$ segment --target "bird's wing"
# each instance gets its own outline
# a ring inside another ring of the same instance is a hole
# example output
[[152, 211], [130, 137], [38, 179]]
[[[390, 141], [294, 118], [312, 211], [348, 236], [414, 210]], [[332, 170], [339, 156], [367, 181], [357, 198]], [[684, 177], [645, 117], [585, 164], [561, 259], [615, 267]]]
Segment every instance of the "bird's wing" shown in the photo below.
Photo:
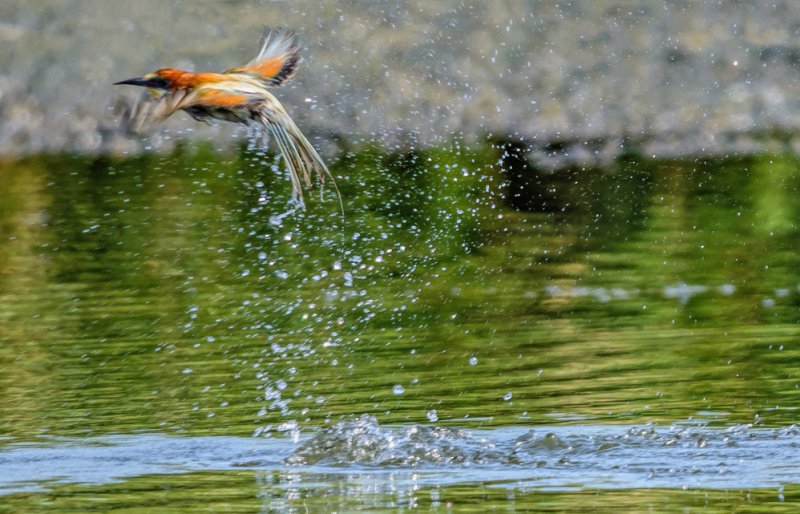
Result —
[[155, 102], [151, 101], [150, 94], [144, 95], [135, 103], [126, 107], [123, 112], [123, 125], [126, 131], [131, 132], [138, 132], [145, 126], [155, 122], [164, 120], [176, 111], [196, 101], [196, 96], [184, 89], [172, 92], [168, 92], [161, 94], [155, 98]]
[[152, 120], [159, 121], [165, 119], [175, 112], [197, 102], [198, 96], [196, 91], [184, 89], [177, 89], [179, 90], [167, 92], [158, 97], [150, 109], [149, 116]]
[[294, 33], [282, 30], [274, 32], [264, 26], [264, 32], [261, 39], [260, 50], [257, 56], [244, 66], [230, 69], [224, 73], [229, 74], [245, 74], [271, 86], [277, 86], [289, 79], [295, 72], [299, 64], [299, 45], [296, 40]]

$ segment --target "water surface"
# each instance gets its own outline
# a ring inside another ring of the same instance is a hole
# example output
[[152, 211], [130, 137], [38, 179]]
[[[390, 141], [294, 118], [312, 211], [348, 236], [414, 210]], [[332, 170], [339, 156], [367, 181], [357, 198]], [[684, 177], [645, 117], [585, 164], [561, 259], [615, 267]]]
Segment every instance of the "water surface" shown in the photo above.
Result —
[[[153, 482], [197, 480], [192, 487], [231, 491], [233, 503], [267, 493], [291, 502], [290, 481], [309, 497], [326, 490], [348, 505], [411, 505], [384, 492], [396, 480], [409, 492], [417, 479], [429, 500], [438, 486], [469, 503], [472, 490], [503, 506], [511, 495], [557, 486], [555, 501], [579, 501], [595, 489], [754, 490], [754, 496], [711, 492], [713, 505], [777, 501], [779, 488], [795, 489], [792, 425], [798, 421], [800, 287], [796, 160], [786, 156], [674, 161], [625, 158], [610, 168], [539, 172], [493, 146], [470, 149], [455, 143], [445, 148], [390, 155], [367, 149], [345, 155], [332, 167], [346, 200], [344, 222], [330, 190], [307, 199], [307, 210], [291, 212], [288, 187], [269, 155], [185, 147], [173, 155], [130, 158], [38, 158], [4, 165], [0, 188], [0, 397], [3, 466], [25, 477], [3, 482], [19, 505], [35, 505], [49, 489], [62, 501], [75, 495], [116, 498], [118, 483], [153, 491]], [[568, 448], [642, 429], [656, 434], [616, 456], [582, 454], [576, 466], [538, 470], [536, 460], [508, 467], [508, 452], [486, 464], [386, 469], [360, 464], [287, 467], [283, 460], [321, 428], [365, 414], [375, 416], [378, 430], [405, 430], [418, 426], [469, 430], [469, 438], [508, 446], [528, 432], [555, 434]], [[681, 451], [661, 447], [684, 427], [695, 431]], [[650, 492], [641, 501], [690, 501], [700, 497]], [[733, 450], [722, 441], [726, 430], [745, 425]], [[106, 467], [107, 449], [120, 457], [116, 473]], [[365, 490], [344, 485], [375, 483], [376, 504]], [[633, 495], [602, 493], [613, 505]], [[755, 472], [746, 471], [746, 462], [764, 464]], [[66, 465], [62, 476], [55, 473], [57, 459]], [[95, 478], [77, 471], [95, 469]]]

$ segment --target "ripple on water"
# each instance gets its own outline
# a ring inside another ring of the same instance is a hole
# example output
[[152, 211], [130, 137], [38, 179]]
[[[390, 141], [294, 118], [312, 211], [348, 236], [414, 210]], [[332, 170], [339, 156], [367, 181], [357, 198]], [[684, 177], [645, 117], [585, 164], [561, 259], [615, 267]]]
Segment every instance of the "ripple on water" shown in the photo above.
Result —
[[27, 443], [6, 441], [0, 449], [0, 494], [47, 489], [63, 483], [98, 484], [122, 481], [130, 477], [239, 469], [307, 475], [327, 482], [346, 481], [355, 473], [376, 484], [391, 479], [392, 483], [457, 485], [476, 482], [502, 487], [544, 489], [580, 489], [683, 488], [724, 489], [779, 487], [800, 482], [800, 469], [796, 465], [796, 448], [800, 440], [800, 428], [796, 425], [773, 429], [740, 424], [726, 429], [684, 424], [665, 426], [576, 425], [572, 426], [513, 427], [484, 430], [469, 430], [435, 425], [381, 426], [373, 416], [363, 415], [301, 437], [240, 438], [236, 437], [181, 437], [158, 434], [121, 435], [92, 438], [43, 438]]

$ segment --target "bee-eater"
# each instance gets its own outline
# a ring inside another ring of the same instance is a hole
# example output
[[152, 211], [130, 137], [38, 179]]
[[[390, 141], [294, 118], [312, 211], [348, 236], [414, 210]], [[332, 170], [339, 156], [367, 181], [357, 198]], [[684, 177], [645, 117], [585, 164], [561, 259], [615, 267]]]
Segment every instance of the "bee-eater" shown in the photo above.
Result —
[[302, 202], [301, 176], [310, 189], [312, 184], [309, 170], [314, 170], [321, 184], [326, 176], [331, 179], [338, 195], [338, 190], [330, 172], [317, 152], [298, 128], [277, 98], [268, 89], [280, 85], [293, 76], [299, 64], [299, 46], [293, 33], [280, 30], [274, 33], [265, 26], [258, 55], [246, 65], [230, 69], [222, 73], [194, 73], [171, 68], [159, 69], [142, 77], [125, 80], [114, 83], [148, 87], [156, 101], [145, 115], [150, 119], [163, 120], [176, 111], [183, 110], [196, 120], [206, 121], [212, 118], [248, 125], [256, 123], [266, 127], [279, 147], [290, 173], [294, 197]]

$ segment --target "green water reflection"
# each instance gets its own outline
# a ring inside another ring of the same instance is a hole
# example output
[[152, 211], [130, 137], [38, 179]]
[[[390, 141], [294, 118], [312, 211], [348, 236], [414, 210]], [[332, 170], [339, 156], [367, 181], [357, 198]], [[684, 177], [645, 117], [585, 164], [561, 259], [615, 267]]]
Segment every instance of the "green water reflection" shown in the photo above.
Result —
[[393, 485], [389, 472], [382, 482], [372, 483], [375, 477], [356, 474], [343, 477], [307, 476], [302, 473], [239, 471], [171, 475], [166, 483], [163, 476], [145, 476], [118, 483], [99, 486], [75, 485], [59, 486], [46, 493], [17, 494], [3, 497], [6, 509], [23, 512], [72, 510], [110, 512], [140, 512], [144, 509], [169, 509], [173, 511], [280, 512], [295, 513], [318, 512], [389, 512], [406, 511], [449, 512], [486, 512], [486, 508], [507, 511], [560, 512], [603, 512], [621, 509], [625, 512], [683, 512], [698, 510], [706, 512], [796, 512], [800, 490], [795, 486], [777, 489], [731, 490], [665, 490], [659, 489], [542, 491], [492, 481], [451, 486], [433, 486], [427, 485], [399, 487]]
[[368, 148], [347, 154], [332, 166], [345, 200], [346, 218], [343, 223], [331, 191], [307, 199], [308, 210], [275, 219], [289, 209], [289, 188], [270, 155], [219, 153], [204, 147], [179, 149], [174, 155], [128, 158], [45, 157], [4, 164], [0, 179], [0, 396], [2, 434], [23, 439], [42, 433], [73, 436], [144, 430], [242, 436], [289, 421], [314, 428], [354, 414], [372, 413], [383, 423], [430, 422], [434, 409], [439, 422], [467, 426], [562, 423], [642, 423], [704, 418], [724, 424], [754, 421], [778, 426], [796, 422], [800, 398], [798, 207], [798, 161], [790, 156], [664, 161], [627, 157], [611, 167], [551, 173], [534, 169], [508, 149], [487, 145], [472, 149], [455, 144], [435, 150], [389, 155]]

